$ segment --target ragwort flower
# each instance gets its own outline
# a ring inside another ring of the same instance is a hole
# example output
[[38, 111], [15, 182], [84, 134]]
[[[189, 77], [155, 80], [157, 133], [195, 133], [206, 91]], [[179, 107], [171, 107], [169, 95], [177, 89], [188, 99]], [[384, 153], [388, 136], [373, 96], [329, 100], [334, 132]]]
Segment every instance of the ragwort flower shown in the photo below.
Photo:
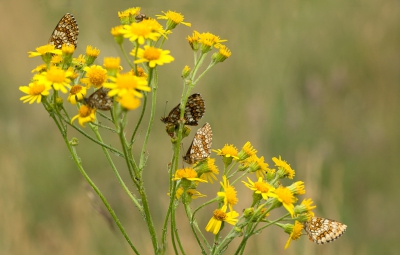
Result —
[[175, 181], [176, 180], [186, 179], [190, 181], [196, 181], [203, 182], [207, 182], [207, 181], [197, 177], [198, 175], [196, 171], [192, 168], [185, 168], [183, 169], [178, 169], [175, 173], [175, 177], [171, 180]]
[[51, 56], [51, 54], [61, 55], [62, 53], [63, 52], [59, 49], [55, 49], [55, 45], [47, 44], [48, 45], [41, 46], [37, 48], [36, 47], [36, 52], [27, 52], [29, 53], [29, 57], [43, 56], [47, 54]]
[[109, 83], [104, 83], [103, 87], [108, 88], [112, 90], [108, 93], [108, 96], [112, 97], [116, 95], [120, 96], [121, 97], [127, 93], [131, 93], [135, 96], [142, 99], [143, 95], [138, 91], [147, 91], [147, 92], [151, 91], [151, 88], [149, 87], [146, 79], [142, 77], [135, 76], [130, 73], [126, 73], [124, 74], [117, 74], [117, 77], [110, 77], [108, 78], [112, 81]]
[[249, 183], [244, 182], [246, 181], [242, 181], [245, 185], [245, 186], [252, 190], [257, 194], [260, 194], [264, 200], [266, 200], [270, 197], [274, 197], [275, 196], [273, 192], [275, 189], [273, 186], [266, 182], [264, 182], [262, 177], [259, 177], [257, 182], [252, 182], [250, 178], [247, 177]]
[[300, 238], [302, 234], [302, 231], [304, 227], [304, 225], [297, 221], [296, 220], [294, 225], [290, 224], [286, 224], [285, 229], [284, 227], [285, 231], [286, 232], [290, 234], [288, 241], [287, 241], [284, 249], [287, 249], [290, 245], [291, 240], [296, 240]]
[[83, 86], [77, 85], [75, 85], [71, 87], [69, 97], [68, 95], [67, 101], [74, 105], [79, 101], [84, 100], [82, 99], [86, 96], [87, 90], [87, 88]]
[[91, 65], [93, 66], [88, 66], [83, 69], [86, 73], [84, 79], [83, 77], [80, 81], [85, 84], [89, 87], [94, 86], [96, 89], [101, 87], [106, 81], [108, 77], [107, 72], [107, 70], [102, 67], [98, 65]]
[[40, 103], [42, 99], [42, 96], [48, 96], [50, 92], [48, 92], [52, 89], [50, 85], [46, 85], [37, 81], [34, 81], [27, 86], [20, 86], [19, 89], [21, 91], [28, 95], [23, 96], [19, 99], [24, 103], [29, 102], [29, 104], [31, 104], [35, 102]]
[[167, 13], [163, 12], [161, 12], [165, 15], [156, 15], [157, 19], [162, 19], [167, 20], [166, 30], [171, 30], [175, 28], [178, 24], [182, 24], [187, 26], [190, 27], [191, 25], [191, 23], [183, 22], [184, 18], [185, 17], [181, 14], [173, 11], [168, 11]]
[[159, 32], [155, 32], [153, 28], [147, 25], [143, 22], [139, 22], [141, 23], [133, 23], [129, 25], [124, 25], [122, 29], [121, 28], [120, 33], [124, 35], [125, 38], [129, 38], [129, 40], [133, 42], [136, 41], [141, 45], [144, 44], [147, 39], [149, 39], [153, 41], [156, 41], [160, 36]]
[[294, 214], [294, 204], [297, 200], [297, 199], [290, 190], [289, 188], [280, 186], [281, 187], [279, 187], [273, 191], [275, 194], [275, 196], [274, 196], [277, 200], [278, 201], [282, 203], [282, 204], [287, 210], [291, 215], [293, 218]]
[[96, 109], [90, 108], [90, 107], [86, 105], [82, 105], [79, 110], [79, 113], [71, 119], [71, 125], [73, 121], [78, 118], [78, 120], [79, 124], [83, 127], [85, 127], [84, 124], [88, 122], [94, 122], [96, 119]]
[[207, 232], [212, 232], [215, 236], [220, 230], [223, 222], [226, 222], [232, 225], [236, 224], [238, 220], [237, 217], [240, 215], [235, 211], [231, 211], [228, 213], [226, 213], [227, 207], [226, 205], [223, 205], [221, 209], [216, 209], [213, 214], [213, 216], [210, 220], [205, 228]]
[[55, 66], [51, 66], [50, 69], [45, 72], [43, 72], [38, 76], [37, 76], [40, 83], [44, 83], [46, 86], [51, 85], [56, 90], [61, 90], [61, 92], [66, 93], [68, 92], [66, 88], [70, 88], [71, 87], [69, 83], [72, 81], [68, 78], [73, 75], [73, 72], [68, 70], [66, 71], [60, 68]]
[[[168, 50], [164, 50], [154, 47], [145, 44], [144, 49], [139, 48], [137, 52], [137, 56], [135, 57], [139, 58], [133, 62], [136, 64], [139, 63], [148, 62], [149, 68], [153, 68], [157, 65], [163, 65], [163, 64], [172, 62], [174, 59], [170, 54], [169, 56], [170, 51]], [[134, 56], [135, 56], [136, 52], [135, 48], [130, 54]]]
[[295, 172], [290, 166], [287, 162], [281, 159], [281, 156], [279, 156], [279, 159], [275, 157], [272, 158], [272, 159], [277, 167], [278, 167], [278, 173], [277, 173], [281, 178], [286, 177], [292, 180], [295, 175]]
[[223, 178], [223, 182], [220, 182], [221, 185], [224, 191], [218, 192], [217, 193], [218, 196], [224, 198], [224, 203], [225, 205], [229, 205], [230, 211], [233, 211], [233, 205], [235, 205], [238, 203], [237, 192], [233, 186], [232, 187], [224, 174]]

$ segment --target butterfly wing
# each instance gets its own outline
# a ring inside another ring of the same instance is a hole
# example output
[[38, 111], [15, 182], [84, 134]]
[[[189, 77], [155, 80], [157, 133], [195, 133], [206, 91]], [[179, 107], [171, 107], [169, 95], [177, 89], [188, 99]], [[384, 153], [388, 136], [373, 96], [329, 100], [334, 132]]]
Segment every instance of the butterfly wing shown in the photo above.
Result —
[[205, 159], [210, 156], [211, 152], [212, 140], [212, 132], [211, 127], [209, 123], [206, 123], [204, 126], [197, 131], [193, 140], [186, 154], [183, 158], [185, 162], [189, 164], [193, 164], [199, 161], [201, 161]]
[[68, 13], [61, 18], [61, 19], [56, 26], [54, 30], [49, 39], [48, 43], [54, 45], [56, 49], [60, 49], [61, 48], [63, 44], [71, 45], [75, 45], [75, 49], [77, 47], [77, 43], [79, 32], [78, 24], [72, 14]]
[[324, 218], [318, 217], [312, 217], [309, 221], [304, 224], [304, 228], [309, 237], [310, 240], [318, 244], [323, 244], [334, 241], [342, 235], [347, 229], [347, 225], [336, 221]]
[[85, 100], [86, 103], [89, 107], [98, 109], [99, 110], [107, 111], [111, 109], [113, 105], [113, 98], [112, 98], [107, 95], [110, 90], [103, 87], [101, 87], [101, 88], [97, 90], [86, 99]]
[[[196, 126], [198, 125], [198, 120], [199, 120], [203, 117], [205, 110], [205, 104], [203, 99], [201, 95], [197, 93], [195, 93], [188, 97], [187, 103], [186, 104], [185, 111], [184, 115], [185, 125]], [[171, 110], [167, 117], [163, 117], [162, 116], [161, 121], [166, 124], [172, 124], [176, 125], [177, 124], [180, 117], [180, 104], [179, 104]]]

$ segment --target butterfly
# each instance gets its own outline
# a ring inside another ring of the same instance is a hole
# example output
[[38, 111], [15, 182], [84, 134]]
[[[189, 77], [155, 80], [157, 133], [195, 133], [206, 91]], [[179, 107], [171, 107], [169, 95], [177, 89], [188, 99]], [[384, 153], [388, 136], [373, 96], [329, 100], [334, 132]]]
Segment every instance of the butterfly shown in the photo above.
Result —
[[193, 164], [199, 161], [201, 161], [205, 159], [210, 156], [211, 152], [212, 138], [212, 132], [211, 127], [209, 123], [205, 123], [205, 124], [202, 128], [198, 129], [192, 142], [186, 154], [183, 158], [184, 161], [189, 164]]
[[[196, 126], [198, 125], [198, 120], [199, 120], [203, 117], [205, 110], [205, 103], [201, 95], [197, 93], [195, 93], [188, 97], [187, 103], [186, 104], [185, 111], [184, 115], [185, 125]], [[179, 104], [171, 110], [167, 117], [163, 117], [162, 116], [161, 121], [166, 124], [171, 124], [175, 125], [177, 124], [179, 119], [180, 119], [180, 104]]]
[[56, 49], [61, 49], [62, 45], [65, 44], [70, 45], [74, 45], [76, 50], [79, 31], [79, 30], [77, 22], [71, 13], [66, 13], [61, 19], [56, 26], [49, 39], [48, 43], [54, 45]]
[[135, 21], [138, 23], [144, 20], [146, 20], [150, 18], [148, 17], [144, 14], [140, 13], [135, 16]]
[[110, 90], [103, 87], [100, 88], [93, 93], [87, 98], [84, 99], [84, 101], [89, 107], [94, 108], [100, 110], [107, 111], [111, 109], [113, 105], [113, 98], [112, 98], [107, 95]]
[[324, 218], [318, 217], [312, 217], [309, 221], [304, 224], [304, 228], [310, 240], [318, 244], [323, 244], [334, 241], [342, 235], [347, 229], [347, 225], [341, 223], [336, 221]]

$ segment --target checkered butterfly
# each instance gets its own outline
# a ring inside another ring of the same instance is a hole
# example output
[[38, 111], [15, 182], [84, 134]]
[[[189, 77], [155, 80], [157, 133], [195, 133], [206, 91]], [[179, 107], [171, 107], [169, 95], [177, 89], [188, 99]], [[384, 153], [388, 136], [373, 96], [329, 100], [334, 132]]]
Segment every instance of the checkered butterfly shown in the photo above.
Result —
[[102, 87], [101, 88], [97, 90], [93, 93], [87, 98], [84, 99], [85, 104], [92, 108], [94, 108], [100, 110], [107, 111], [111, 109], [113, 105], [113, 98], [107, 95], [110, 90], [106, 88]]
[[[186, 104], [185, 111], [184, 115], [185, 125], [196, 126], [198, 125], [198, 120], [199, 120], [203, 117], [205, 110], [205, 103], [201, 95], [197, 93], [195, 93], [188, 97], [187, 103]], [[163, 117], [162, 116], [161, 121], [166, 124], [171, 124], [175, 125], [177, 124], [179, 119], [180, 119], [180, 104], [179, 104], [171, 110], [167, 117]]]
[[310, 240], [318, 244], [323, 244], [334, 241], [342, 235], [347, 229], [347, 225], [341, 223], [336, 221], [324, 218], [318, 217], [312, 217], [309, 221], [304, 224], [304, 228]]
[[192, 142], [186, 154], [183, 158], [184, 161], [189, 164], [193, 164], [197, 162], [201, 161], [209, 157], [211, 153], [212, 137], [212, 132], [211, 127], [209, 123], [205, 123], [205, 124], [202, 128], [198, 129]]
[[56, 49], [61, 49], [62, 45], [65, 44], [70, 45], [74, 45], [76, 50], [79, 31], [79, 30], [77, 22], [71, 13], [66, 13], [61, 19], [56, 26], [49, 39], [48, 43], [54, 45]]

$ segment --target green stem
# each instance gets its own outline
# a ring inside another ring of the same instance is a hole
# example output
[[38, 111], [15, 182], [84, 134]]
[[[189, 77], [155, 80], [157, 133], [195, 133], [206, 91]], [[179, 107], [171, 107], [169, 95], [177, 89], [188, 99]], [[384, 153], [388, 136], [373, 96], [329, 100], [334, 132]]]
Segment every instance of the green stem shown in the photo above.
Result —
[[[139, 202], [132, 194], [132, 193], [125, 184], [119, 173], [112, 160], [108, 151], [103, 147], [102, 148], [102, 149], [105, 155], [118, 180], [120, 184], [123, 188], [125, 192], [136, 206], [139, 210], [142, 215], [143, 213], [143, 209]], [[102, 142], [102, 138], [97, 128], [93, 127], [92, 128], [92, 129], [96, 136], [98, 140]]]
[[126, 53], [125, 49], [123, 48], [122, 44], [118, 44], [120, 45], [120, 48], [122, 52], [125, 59], [131, 68], [132, 69], [134, 69], [134, 67], [129, 59], [129, 57]]
[[203, 70], [205, 71], [200, 75], [199, 76], [193, 83], [194, 84], [196, 84], [209, 70], [217, 63], [213, 62], [205, 69], [207, 70]]
[[136, 253], [134, 254], [139, 254], [139, 253], [134, 246], [130, 240], [121, 223], [115, 213], [106, 199], [101, 192], [90, 178], [85, 171], [82, 166], [79, 158], [75, 150], [71, 145], [68, 140], [67, 135], [67, 131], [63, 129], [62, 125], [61, 124], [54, 115], [51, 115], [51, 116], [55, 122], [58, 128], [61, 133], [67, 147], [76, 165], [81, 173], [89, 184], [97, 194], [100, 198], [110, 213], [114, 221], [115, 222], [134, 252]]
[[156, 70], [150, 69], [149, 78], [148, 77], [149, 83], [151, 83], [153, 75], [153, 70], [154, 70], [155, 74], [155, 81], [153, 82], [152, 91], [152, 97], [150, 118], [148, 126], [143, 144], [139, 162], [139, 171], [143, 171], [144, 164], [145, 166], [147, 160], [145, 160], [146, 151], [148, 142], [152, 128], [155, 116], [156, 107], [157, 99], [157, 93], [158, 83]]
[[143, 103], [142, 111], [133, 133], [130, 140], [130, 149], [133, 144], [134, 140], [134, 139], [141, 123], [143, 119], [147, 104], [147, 100], [148, 96], [147, 93], [143, 93], [144, 98]]
[[[202, 254], [206, 255], [207, 254], [197, 234], [195, 227], [195, 225], [197, 225], [196, 221], [193, 219], [189, 204], [185, 202], [184, 201], [184, 206], [187, 217], [193, 233], [202, 251]], [[188, 193], [184, 192], [182, 200], [185, 201], [186, 199], [187, 194]], [[198, 228], [197, 230], [199, 230]], [[201, 231], [200, 232], [201, 234]]]

